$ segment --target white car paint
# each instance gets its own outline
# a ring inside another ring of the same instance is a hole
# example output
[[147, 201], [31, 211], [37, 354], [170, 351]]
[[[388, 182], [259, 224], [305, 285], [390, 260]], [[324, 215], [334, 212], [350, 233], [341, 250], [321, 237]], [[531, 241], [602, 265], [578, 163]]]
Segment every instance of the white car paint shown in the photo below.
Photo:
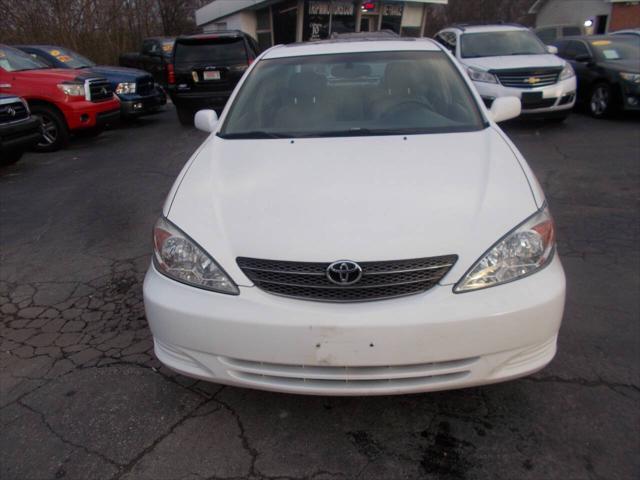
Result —
[[[458, 27], [447, 28], [440, 31], [436, 37], [444, 32], [454, 34], [456, 38], [455, 57], [466, 67], [473, 67], [485, 72], [499, 70], [556, 67], [565, 67], [568, 63], [553, 53], [530, 55], [518, 55], [465, 58], [461, 56], [460, 36], [467, 33], [483, 32], [528, 30], [524, 27], [505, 25], [485, 25], [480, 26]], [[575, 75], [573, 77], [559, 81], [552, 85], [525, 89], [508, 87], [499, 83], [490, 83], [478, 81], [473, 82], [482, 98], [490, 100], [506, 96], [514, 96], [520, 99], [523, 92], [542, 92], [542, 99], [557, 99], [555, 103], [550, 107], [523, 109], [522, 115], [569, 112], [575, 106], [577, 82]], [[563, 96], [573, 94], [572, 101], [560, 105], [560, 100]]]
[[[488, 122], [484, 130], [466, 133], [325, 138], [226, 140], [216, 135], [251, 68], [233, 93], [216, 126], [211, 117], [200, 116], [215, 130], [184, 167], [167, 198], [162, 214], [210, 254], [239, 287], [239, 295], [228, 295], [195, 288], [169, 279], [151, 264], [144, 283], [145, 306], [158, 358], [170, 368], [187, 375], [220, 383], [285, 392], [330, 395], [398, 394], [465, 387], [501, 381], [532, 373], [553, 359], [564, 306], [565, 276], [558, 256], [536, 273], [506, 284], [457, 295], [452, 288], [492, 244], [543, 206], [544, 194], [524, 159], [489, 115], [477, 93], [473, 94]], [[438, 285], [421, 294], [379, 301], [337, 304], [280, 297], [257, 288], [236, 264], [237, 256], [309, 262], [328, 262], [348, 258], [359, 262], [427, 257], [456, 254], [460, 258]], [[438, 50], [436, 43], [424, 39], [416, 42], [379, 41], [311, 44], [271, 48], [255, 61], [253, 67], [264, 58], [361, 51]]]

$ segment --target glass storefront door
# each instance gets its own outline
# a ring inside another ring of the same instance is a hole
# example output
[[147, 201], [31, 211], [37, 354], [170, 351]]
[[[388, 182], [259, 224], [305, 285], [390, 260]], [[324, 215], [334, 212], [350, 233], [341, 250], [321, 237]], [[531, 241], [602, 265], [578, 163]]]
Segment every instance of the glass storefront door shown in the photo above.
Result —
[[308, 41], [326, 39], [330, 37], [332, 33], [340, 33], [355, 32], [356, 13], [356, 9], [359, 4], [356, 0], [306, 0], [304, 7], [303, 40]]

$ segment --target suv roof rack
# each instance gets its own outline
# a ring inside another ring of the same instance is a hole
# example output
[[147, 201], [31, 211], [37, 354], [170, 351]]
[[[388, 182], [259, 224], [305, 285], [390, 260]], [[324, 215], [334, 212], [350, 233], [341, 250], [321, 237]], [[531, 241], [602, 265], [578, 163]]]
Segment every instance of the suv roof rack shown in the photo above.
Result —
[[521, 24], [513, 22], [506, 22], [501, 21], [497, 22], [490, 22], [482, 23], [484, 22], [468, 23], [460, 23], [452, 24], [449, 28], [456, 28], [462, 31], [469, 27], [486, 26], [496, 25], [505, 26], [511, 26], [523, 28], [529, 28]]

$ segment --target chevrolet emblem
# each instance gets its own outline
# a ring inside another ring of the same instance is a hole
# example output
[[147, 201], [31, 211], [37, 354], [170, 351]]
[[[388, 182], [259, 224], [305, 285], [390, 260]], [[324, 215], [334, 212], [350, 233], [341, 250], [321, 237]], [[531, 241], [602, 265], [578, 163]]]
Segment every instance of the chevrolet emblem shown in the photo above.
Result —
[[528, 78], [525, 81], [525, 83], [527, 83], [531, 85], [534, 85], [540, 82], [540, 78], [538, 77], [533, 76]]

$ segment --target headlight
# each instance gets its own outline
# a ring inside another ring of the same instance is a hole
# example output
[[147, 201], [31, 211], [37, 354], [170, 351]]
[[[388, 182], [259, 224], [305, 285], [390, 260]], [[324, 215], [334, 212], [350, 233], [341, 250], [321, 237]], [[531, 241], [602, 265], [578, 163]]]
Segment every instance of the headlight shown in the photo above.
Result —
[[454, 287], [454, 292], [458, 293], [490, 287], [506, 283], [531, 274], [547, 265], [552, 260], [555, 249], [555, 228], [553, 220], [547, 207], [545, 206], [506, 235], [493, 246], [480, 258]]
[[116, 94], [120, 95], [123, 94], [132, 94], [136, 93], [136, 83], [134, 82], [122, 82], [124, 83], [119, 83], [116, 88]]
[[566, 63], [563, 69], [560, 74], [559, 78], [560, 80], [564, 80], [575, 76], [575, 73], [572, 67], [569, 63]]
[[64, 93], [69, 96], [80, 96], [85, 97], [85, 91], [84, 84], [78, 83], [61, 83], [56, 86]]
[[235, 284], [218, 264], [199, 246], [183, 232], [163, 217], [157, 221], [153, 231], [154, 249], [154, 264], [158, 271], [175, 280], [192, 286], [221, 293], [238, 295], [239, 291]]
[[621, 78], [629, 82], [640, 84], [640, 74], [636, 73], [621, 72], [620, 74]]
[[467, 70], [468, 74], [473, 81], [476, 81], [488, 83], [497, 83], [497, 79], [495, 75], [485, 71], [477, 69], [473, 67], [468, 67]]

